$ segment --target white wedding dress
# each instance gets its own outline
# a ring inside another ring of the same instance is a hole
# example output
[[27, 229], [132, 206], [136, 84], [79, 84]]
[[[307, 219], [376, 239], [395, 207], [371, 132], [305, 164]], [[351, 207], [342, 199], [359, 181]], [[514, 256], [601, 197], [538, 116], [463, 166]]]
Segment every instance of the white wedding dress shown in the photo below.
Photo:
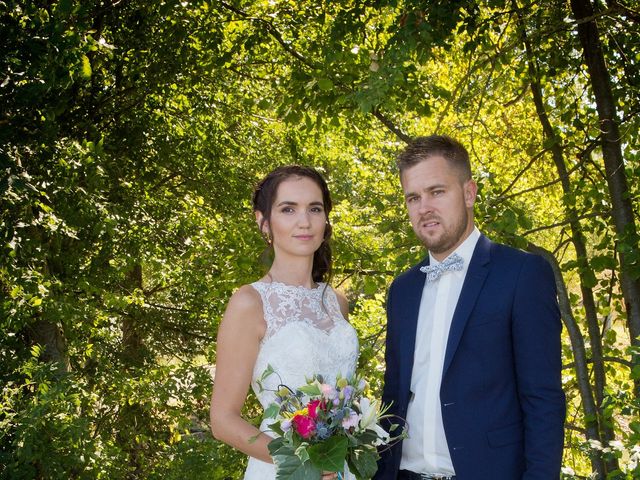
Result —
[[[275, 392], [281, 383], [295, 390], [306, 383], [306, 379], [316, 374], [322, 375], [326, 383], [334, 383], [337, 376], [349, 377], [354, 374], [358, 355], [358, 341], [355, 329], [342, 317], [336, 294], [331, 287], [322, 282], [312, 289], [275, 282], [256, 282], [251, 285], [261, 296], [267, 329], [259, 350], [252, 377], [252, 388], [264, 409], [275, 400]], [[275, 466], [250, 456], [244, 480], [271, 480], [276, 478]], [[256, 382], [269, 365], [276, 371], [263, 381], [261, 390]], [[274, 436], [268, 429], [268, 423], [262, 422], [260, 430]], [[346, 478], [354, 478], [347, 474]]]

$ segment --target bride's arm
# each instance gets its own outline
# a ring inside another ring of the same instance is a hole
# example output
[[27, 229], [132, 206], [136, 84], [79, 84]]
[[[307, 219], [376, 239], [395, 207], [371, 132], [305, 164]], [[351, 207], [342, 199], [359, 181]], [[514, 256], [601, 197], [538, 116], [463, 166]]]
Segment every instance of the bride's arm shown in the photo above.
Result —
[[[250, 386], [253, 369], [259, 349], [259, 343], [265, 333], [266, 327], [263, 316], [262, 303], [259, 295], [251, 286], [243, 286], [231, 297], [218, 331], [217, 343], [216, 368], [210, 411], [210, 425], [214, 437], [246, 454], [266, 462], [272, 462], [267, 446], [272, 439], [242, 418], [241, 413]], [[258, 436], [254, 442], [250, 442], [250, 438]]]
[[348, 321], [349, 307], [347, 298], [340, 292], [336, 290], [333, 291], [335, 291], [339, 306], [344, 319]]

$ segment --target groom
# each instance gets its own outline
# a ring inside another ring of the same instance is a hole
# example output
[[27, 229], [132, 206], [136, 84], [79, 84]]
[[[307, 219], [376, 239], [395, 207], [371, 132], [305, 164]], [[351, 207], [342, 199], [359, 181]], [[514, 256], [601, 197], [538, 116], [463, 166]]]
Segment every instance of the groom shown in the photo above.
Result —
[[409, 437], [382, 454], [375, 480], [456, 479], [463, 480], [550, 480], [559, 478], [562, 455], [565, 400], [561, 383], [561, 326], [552, 269], [542, 258], [490, 241], [474, 227], [473, 210], [478, 188], [472, 179], [468, 152], [458, 141], [445, 136], [434, 135], [414, 139], [398, 158], [401, 183], [410, 220], [414, 230], [430, 253], [423, 261], [395, 279], [388, 292], [387, 309], [386, 367], [383, 403], [392, 405], [389, 412], [407, 420]]

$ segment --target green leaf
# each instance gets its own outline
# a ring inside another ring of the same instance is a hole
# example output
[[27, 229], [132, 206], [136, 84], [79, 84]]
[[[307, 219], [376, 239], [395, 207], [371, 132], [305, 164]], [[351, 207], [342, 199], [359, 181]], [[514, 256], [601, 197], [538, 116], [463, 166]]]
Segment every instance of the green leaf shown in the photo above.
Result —
[[302, 463], [304, 463], [310, 461], [310, 459], [309, 454], [307, 448], [309, 447], [305, 444], [301, 444], [295, 451], [296, 456], [300, 459]]
[[264, 411], [263, 418], [266, 419], [275, 419], [280, 411], [280, 407], [276, 404], [272, 404]]
[[375, 443], [378, 438], [378, 434], [373, 430], [368, 429], [363, 432], [359, 433], [356, 438], [356, 436], [350, 436], [351, 444], [356, 446], [365, 445], [371, 445], [375, 444]]
[[299, 391], [307, 395], [312, 396], [320, 395], [321, 393], [318, 385], [314, 383], [314, 384], [305, 385], [303, 386], [298, 388]]
[[586, 269], [583, 273], [581, 277], [582, 277], [582, 281], [585, 287], [590, 288], [594, 288], [597, 284], [597, 279], [594, 272], [590, 269]]
[[264, 380], [272, 374], [274, 373], [274, 369], [273, 368], [270, 364], [268, 364], [266, 369], [265, 370], [257, 380], [257, 383], [260, 388], [261, 392], [263, 389], [262, 384]]
[[330, 79], [324, 78], [318, 80], [318, 85], [320, 89], [321, 90], [326, 91], [331, 90], [334, 86], [333, 82]]
[[320, 470], [325, 471], [337, 472], [343, 470], [348, 448], [348, 441], [347, 437], [337, 436], [332, 437], [321, 443], [313, 445], [308, 448], [308, 452], [312, 463]]
[[29, 300], [29, 304], [34, 307], [39, 306], [42, 304], [42, 298], [34, 296]]
[[39, 345], [33, 345], [31, 348], [31, 353], [32, 357], [37, 358], [39, 357], [42, 352], [42, 347]]
[[275, 423], [271, 424], [269, 428], [271, 429], [271, 431], [281, 437], [284, 436], [285, 432], [282, 429], [279, 422], [273, 422]]
[[289, 449], [293, 454], [293, 449], [287, 446], [283, 437], [277, 437], [271, 441], [268, 445], [268, 450], [272, 456], [281, 453], [285, 452]]
[[292, 447], [286, 444], [283, 438], [280, 437], [270, 442], [268, 446], [269, 451], [276, 466], [276, 480], [296, 480], [321, 479], [321, 471], [317, 468], [309, 461], [303, 462]]
[[377, 472], [377, 461], [379, 457], [376, 450], [367, 448], [368, 449], [356, 449], [348, 456], [348, 464], [351, 471], [359, 478], [364, 478], [369, 479]]
[[372, 295], [376, 293], [379, 289], [377, 284], [375, 280], [369, 277], [365, 277], [364, 282], [364, 293], [367, 295]]
[[83, 54], [82, 59], [82, 67], [81, 71], [82, 77], [86, 78], [86, 79], [90, 78], [92, 74], [92, 70], [90, 62], [87, 56]]
[[615, 269], [616, 265], [616, 261], [612, 256], [604, 255], [597, 255], [592, 257], [590, 261], [591, 266], [596, 272], [600, 272], [604, 270], [611, 270]]
[[58, 2], [56, 9], [59, 12], [66, 15], [67, 14], [71, 13], [73, 9], [73, 1], [71, 0], [62, 0]]

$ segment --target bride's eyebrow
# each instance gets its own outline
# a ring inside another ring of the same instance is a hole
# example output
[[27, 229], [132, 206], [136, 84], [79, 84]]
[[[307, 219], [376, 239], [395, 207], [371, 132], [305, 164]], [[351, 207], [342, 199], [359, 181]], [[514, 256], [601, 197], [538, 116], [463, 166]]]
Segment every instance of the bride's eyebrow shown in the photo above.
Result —
[[[297, 202], [284, 200], [275, 205], [277, 206], [275, 207], [286, 206], [297, 206], [300, 204]], [[324, 207], [324, 203], [320, 201], [313, 201], [315, 202], [310, 202], [309, 205], [314, 206], [320, 206]]]

